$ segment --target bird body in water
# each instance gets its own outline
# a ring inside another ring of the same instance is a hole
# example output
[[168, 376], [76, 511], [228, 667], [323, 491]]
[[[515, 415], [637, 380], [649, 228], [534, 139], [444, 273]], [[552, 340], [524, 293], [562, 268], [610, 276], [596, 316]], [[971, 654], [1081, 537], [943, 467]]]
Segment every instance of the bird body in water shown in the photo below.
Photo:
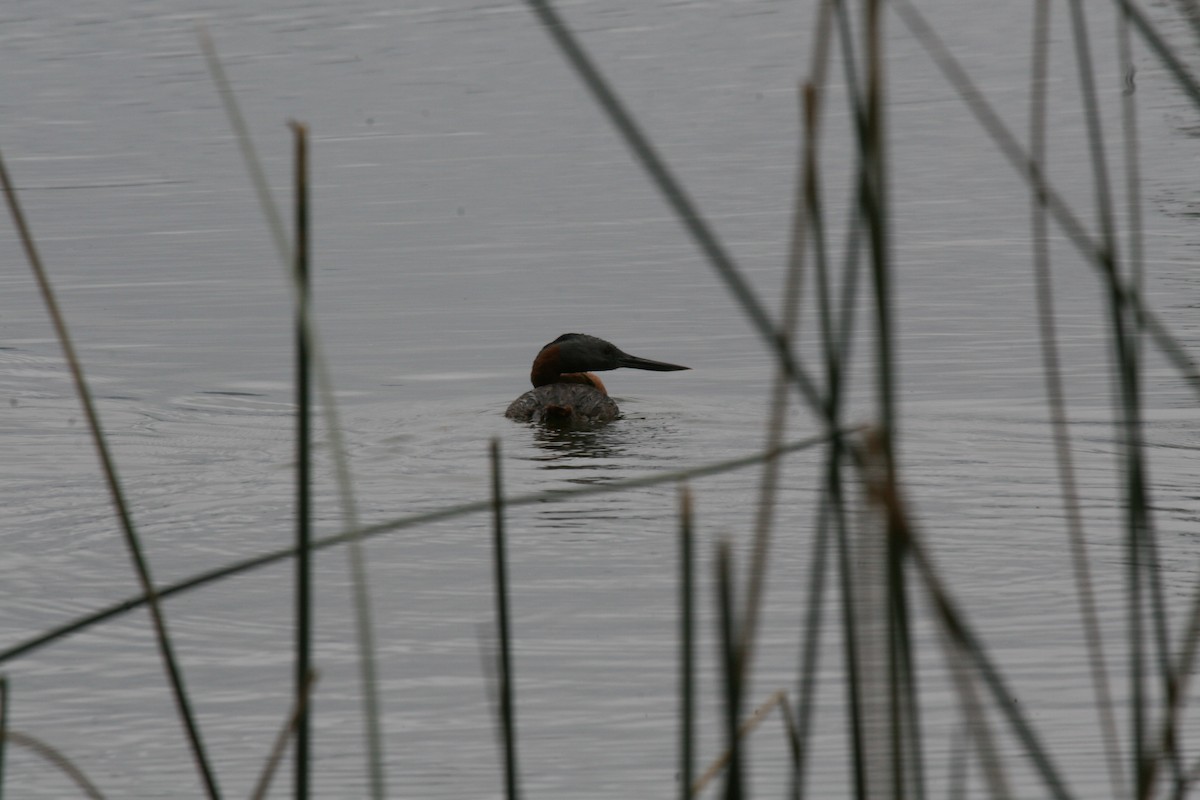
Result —
[[655, 371], [673, 371], [690, 369], [683, 366], [636, 357], [625, 353], [609, 342], [586, 334], [570, 333], [562, 335], [542, 348], [533, 362], [531, 378], [534, 388], [515, 400], [507, 409], [505, 416], [513, 420], [575, 425], [586, 425], [611, 421], [619, 415], [619, 407], [608, 395], [604, 383], [591, 372], [624, 367]]

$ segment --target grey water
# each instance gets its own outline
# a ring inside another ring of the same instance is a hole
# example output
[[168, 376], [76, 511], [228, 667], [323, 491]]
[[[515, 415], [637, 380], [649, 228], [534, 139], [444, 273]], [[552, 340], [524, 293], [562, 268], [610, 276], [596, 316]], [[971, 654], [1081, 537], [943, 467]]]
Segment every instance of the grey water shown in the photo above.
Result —
[[[488, 496], [487, 441], [499, 436], [509, 492], [589, 485], [746, 454], [763, 446], [773, 368], [765, 347], [527, 9], [519, 3], [211, 2], [113, 0], [68, 6], [32, 0], [0, 10], [0, 142], [83, 360], [156, 581], [163, 584], [291, 543], [293, 518], [292, 338], [288, 287], [196, 40], [196, 24], [208, 27], [234, 85], [279, 204], [289, 198], [292, 118], [312, 127], [315, 306], [363, 521], [374, 523]], [[911, 505], [946, 583], [973, 622], [1075, 793], [1093, 797], [1107, 788], [1053, 457], [1037, 335], [1027, 189], [999, 156], [913, 38], [889, 17], [886, 44], [901, 472]], [[676, 486], [512, 509], [508, 516], [522, 785], [530, 798], [670, 797], [676, 792]], [[771, 310], [777, 313], [787, 255], [798, 139], [797, 83], [809, 70], [815, 3], [638, 3], [595, 0], [562, 8]], [[61, 353], [10, 225], [0, 224], [1, 648], [138, 591]], [[366, 544], [378, 658], [388, 792], [396, 797], [497, 798], [503, 787], [488, 688], [493, 618], [489, 519], [479, 514], [384, 535]], [[11, 687], [10, 726], [59, 747], [111, 797], [189, 796], [201, 793], [145, 615], [138, 611], [2, 665]], [[226, 794], [248, 793], [291, 704], [292, 565], [280, 564], [176, 597], [165, 608], [213, 762]], [[1104, 291], [1098, 276], [1053, 232], [1055, 297], [1078, 480], [1126, 746], [1122, 513]], [[1196, 354], [1196, 112], [1145, 48], [1136, 48], [1147, 302]], [[1185, 382], [1147, 344], [1144, 382], [1149, 464], [1166, 595], [1177, 627], [1195, 584], [1200, 428]], [[366, 781], [350, 578], [344, 551], [332, 548], [316, 559], [315, 789], [321, 796], [365, 796]], [[606, 373], [625, 417], [601, 431], [564, 436], [504, 420], [539, 347], [567, 330], [604, 336], [633, 354], [692, 366], [691, 373]], [[747, 704], [794, 686], [817, 510], [821, 452], [791, 456], [784, 471], [761, 637]], [[1027, 128], [1031, 11], [1022, 5], [937, 2], [921, 6], [1020, 139]], [[701, 762], [720, 748], [711, 582], [714, 543], [728, 537], [745, 572], [760, 473], [752, 469], [694, 481], [702, 586]], [[1050, 92], [1049, 176], [1093, 231], [1094, 193], [1068, 23], [1056, 8]], [[833, 610], [828, 611], [809, 786], [824, 797], [849, 795], [840, 654]], [[946, 787], [949, 755], [962, 726], [924, 600], [916, 601], [930, 787]], [[833, 63], [820, 145], [834, 252], [840, 254], [855, 148], [840, 66]], [[1120, 168], [1120, 75], [1111, 7], [1088, 4], [1110, 163]], [[847, 420], [870, 421], [875, 411], [871, 302], [861, 296]], [[773, 717], [750, 740], [752, 789], [776, 797], [789, 782], [783, 735]], [[62, 797], [69, 784], [25, 749], [8, 748], [6, 786], [14, 797]], [[342, 529], [328, 457], [318, 460], [318, 533]], [[1151, 17], [1189, 62], [1197, 42], [1170, 6], [1155, 6]], [[1014, 745], [1002, 749], [1020, 797], [1043, 791]], [[806, 303], [800, 342], [807, 364], [819, 365], [815, 311]], [[797, 403], [787, 433], [795, 439], [821, 432], [814, 415]]]

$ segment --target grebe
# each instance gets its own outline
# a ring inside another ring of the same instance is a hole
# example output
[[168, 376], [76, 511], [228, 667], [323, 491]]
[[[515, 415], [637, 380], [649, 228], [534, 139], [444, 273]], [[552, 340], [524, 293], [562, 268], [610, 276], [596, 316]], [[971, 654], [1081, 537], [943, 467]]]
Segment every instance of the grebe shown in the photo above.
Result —
[[690, 369], [687, 367], [628, 355], [609, 342], [586, 334], [568, 333], [562, 335], [541, 349], [532, 365], [531, 380], [534, 388], [513, 401], [504, 414], [507, 418], [519, 421], [546, 422], [584, 425], [611, 421], [619, 415], [618, 405], [608, 396], [603, 383], [589, 371], [610, 370], [623, 367], [655, 371], [673, 371]]

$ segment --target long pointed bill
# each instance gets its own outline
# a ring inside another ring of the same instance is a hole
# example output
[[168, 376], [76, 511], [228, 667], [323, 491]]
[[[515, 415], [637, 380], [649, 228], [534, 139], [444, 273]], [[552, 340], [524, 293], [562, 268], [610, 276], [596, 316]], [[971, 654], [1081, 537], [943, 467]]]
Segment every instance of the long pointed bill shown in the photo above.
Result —
[[619, 360], [621, 367], [625, 367], [653, 371], [673, 371], [686, 370], [690, 369], [689, 367], [641, 358], [622, 353]]

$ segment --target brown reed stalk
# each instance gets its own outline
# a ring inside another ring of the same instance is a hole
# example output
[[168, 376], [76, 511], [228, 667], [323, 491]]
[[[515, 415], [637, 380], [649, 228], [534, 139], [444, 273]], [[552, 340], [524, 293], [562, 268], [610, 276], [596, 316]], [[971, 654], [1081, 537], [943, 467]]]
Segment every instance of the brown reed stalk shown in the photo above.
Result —
[[[753, 732], [770, 713], [774, 708], [779, 708], [784, 722], [785, 732], [789, 739], [794, 739], [795, 729], [791, 718], [786, 690], [780, 689], [774, 692], [748, 717], [738, 726], [736, 738], [739, 742]], [[693, 782], [690, 789], [691, 796], [699, 795], [708, 785], [716, 777], [732, 763], [735, 747], [729, 746], [710, 763], [702, 775]]]
[[300, 723], [309, 705], [314, 689], [319, 677], [315, 670], [310, 670], [300, 693], [295, 699], [291, 712], [278, 734], [265, 763], [262, 772], [251, 796], [252, 800], [264, 800], [267, 796], [272, 781], [285, 752], [289, 741], [297, 731]]
[[[864, 7], [863, 44], [865, 62], [864, 117], [859, 146], [862, 177], [860, 201], [870, 247], [870, 263], [874, 287], [877, 423], [873, 436], [878, 475], [889, 494], [899, 494], [895, 455], [897, 433], [895, 338], [892, 290], [891, 219], [889, 200], [889, 174], [886, 141], [883, 9], [880, 0], [868, 0]], [[924, 797], [924, 765], [915, 661], [911, 641], [911, 628], [903, 538], [889, 535], [886, 540], [887, 588], [886, 611], [890, 741], [890, 778], [894, 791], [905, 794], [910, 790], [918, 797]], [[894, 520], [887, 516], [886, 523], [889, 533]]]
[[[1171, 673], [1171, 681], [1166, 694], [1164, 714], [1158, 728], [1158, 733], [1148, 748], [1148, 752], [1152, 755], [1176, 751], [1179, 743], [1178, 724], [1187, 707], [1188, 688], [1196, 668], [1197, 654], [1200, 649], [1200, 584], [1194, 590], [1189, 612], [1184, 620], [1180, 649]], [[1145, 767], [1147, 791], [1152, 795], [1155, 789], [1162, 758], [1151, 757]], [[1185, 792], [1200, 776], [1200, 760], [1177, 783], [1175, 789], [1177, 795]]]
[[964, 712], [964, 734], [977, 751], [983, 775], [991, 797], [1000, 800], [1008, 800], [1012, 795], [1006, 775], [1001, 767], [998, 754], [977, 689], [975, 679], [960, 651], [952, 644], [944, 631], [939, 631], [938, 639], [942, 649], [945, 663], [960, 700], [960, 705]]
[[10, 729], [3, 732], [3, 737], [5, 741], [24, 748], [36, 754], [57, 768], [75, 783], [78, 788], [88, 797], [94, 800], [104, 800], [103, 794], [71, 760], [59, 750], [36, 737]]

